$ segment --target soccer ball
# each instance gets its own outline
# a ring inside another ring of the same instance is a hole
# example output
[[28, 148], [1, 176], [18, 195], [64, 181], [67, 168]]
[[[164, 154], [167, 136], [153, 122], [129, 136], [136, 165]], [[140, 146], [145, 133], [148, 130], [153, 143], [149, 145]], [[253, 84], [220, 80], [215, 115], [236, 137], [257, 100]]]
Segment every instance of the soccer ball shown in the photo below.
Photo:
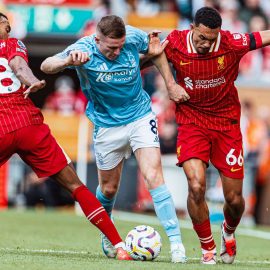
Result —
[[126, 246], [127, 251], [131, 257], [135, 260], [147, 261], [154, 260], [160, 253], [162, 244], [160, 235], [155, 229], [150, 226], [144, 225], [141, 225], [137, 226], [128, 233], [125, 240]]

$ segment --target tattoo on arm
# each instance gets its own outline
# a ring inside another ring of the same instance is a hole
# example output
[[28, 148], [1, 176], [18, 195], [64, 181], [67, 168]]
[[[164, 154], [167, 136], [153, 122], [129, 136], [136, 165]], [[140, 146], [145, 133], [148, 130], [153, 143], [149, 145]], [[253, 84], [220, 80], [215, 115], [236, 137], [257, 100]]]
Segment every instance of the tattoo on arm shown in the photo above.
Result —
[[25, 60], [21, 57], [19, 56], [15, 56], [12, 60], [11, 58], [9, 65], [16, 76], [20, 81], [21, 83], [26, 85], [29, 86], [38, 81], [39, 81], [35, 76]]

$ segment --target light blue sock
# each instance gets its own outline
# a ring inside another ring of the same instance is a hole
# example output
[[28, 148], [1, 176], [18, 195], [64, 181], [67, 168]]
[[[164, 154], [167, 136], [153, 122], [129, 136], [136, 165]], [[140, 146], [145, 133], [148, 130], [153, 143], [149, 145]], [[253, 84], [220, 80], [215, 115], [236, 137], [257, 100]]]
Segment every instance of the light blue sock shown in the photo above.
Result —
[[115, 197], [111, 199], [107, 197], [103, 194], [99, 185], [98, 186], [96, 190], [96, 196], [97, 198], [105, 209], [109, 216], [111, 217], [112, 210], [114, 206], [114, 204], [116, 200], [116, 195]]
[[173, 201], [170, 193], [166, 185], [165, 184], [149, 191], [152, 197], [156, 214], [165, 230], [166, 233], [171, 243], [182, 243], [182, 242], [179, 223], [176, 213]]

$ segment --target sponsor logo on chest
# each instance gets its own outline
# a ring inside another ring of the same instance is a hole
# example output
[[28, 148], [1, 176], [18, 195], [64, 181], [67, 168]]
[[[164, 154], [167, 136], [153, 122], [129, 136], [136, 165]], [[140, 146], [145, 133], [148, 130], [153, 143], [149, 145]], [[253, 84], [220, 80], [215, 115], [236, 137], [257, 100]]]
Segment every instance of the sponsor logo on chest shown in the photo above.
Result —
[[111, 72], [97, 72], [97, 75], [96, 82], [121, 82], [130, 81], [135, 73], [135, 69], [124, 69], [126, 70]]
[[187, 89], [188, 88], [192, 90], [195, 89], [205, 89], [214, 88], [219, 86], [225, 83], [226, 81], [225, 77], [223, 76], [221, 77], [215, 78], [207, 80], [193, 80], [189, 77], [185, 77], [184, 80]]

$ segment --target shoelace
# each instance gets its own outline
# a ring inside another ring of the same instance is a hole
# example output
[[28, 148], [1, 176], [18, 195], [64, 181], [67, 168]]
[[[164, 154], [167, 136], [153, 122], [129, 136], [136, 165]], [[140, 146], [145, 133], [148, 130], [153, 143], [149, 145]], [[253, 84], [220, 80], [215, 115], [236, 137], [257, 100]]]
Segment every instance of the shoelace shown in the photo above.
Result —
[[215, 254], [210, 252], [203, 255], [203, 260], [204, 262], [208, 262], [212, 260], [216, 261], [215, 260], [215, 257], [214, 259]]

